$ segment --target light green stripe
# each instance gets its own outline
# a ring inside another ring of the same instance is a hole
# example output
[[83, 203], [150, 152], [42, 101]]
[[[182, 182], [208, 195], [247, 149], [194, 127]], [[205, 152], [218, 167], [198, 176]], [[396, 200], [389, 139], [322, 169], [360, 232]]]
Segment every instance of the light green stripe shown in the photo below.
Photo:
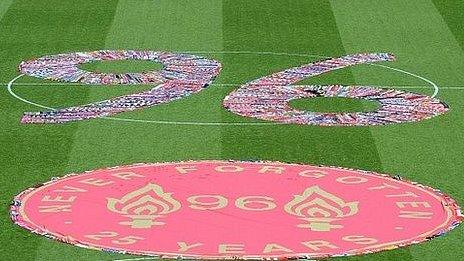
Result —
[[107, 48], [131, 48], [161, 50], [173, 51], [178, 50], [222, 50], [222, 1], [214, 0], [154, 0], [124, 0], [119, 2], [118, 11], [115, 18], [112, 29], [107, 38]]
[[[73, 147], [69, 155], [68, 172], [74, 172], [109, 166], [123, 165], [138, 162], [172, 161], [193, 159], [197, 157], [204, 158], [218, 158], [221, 154], [221, 130], [217, 127], [204, 127], [164, 125], [137, 123], [130, 123], [105, 120], [92, 120], [80, 123], [75, 135]], [[111, 28], [105, 42], [105, 49], [142, 49], [171, 51], [182, 50], [222, 50], [222, 1], [212, 0], [191, 1], [177, 0], [119, 0]], [[164, 109], [151, 108], [138, 112], [134, 112], [127, 117], [164, 120], [170, 117], [177, 117], [181, 114], [188, 113], [180, 116], [187, 120], [191, 117], [202, 117], [190, 108], [174, 108], [170, 105], [162, 105]], [[67, 255], [78, 258], [99, 260], [117, 257], [96, 251], [87, 251], [74, 247], [69, 248], [54, 244], [42, 244], [37, 257], [49, 256], [53, 253], [67, 251]], [[141, 87], [127, 87], [115, 86], [90, 89], [89, 102], [99, 100], [122, 89], [125, 93], [139, 91]], [[213, 111], [211, 120], [221, 121], [220, 115], [215, 116]], [[121, 114], [117, 117], [123, 117], [128, 115]], [[222, 109], [218, 107], [216, 111]]]
[[0, 2], [0, 20], [2, 19], [4, 15], [7, 11], [8, 9], [14, 1], [15, 0], [3, 0], [1, 1]]
[[[358, 0], [354, 1], [332, 0], [331, 2], [344, 47], [349, 53], [360, 52], [385, 51], [395, 53], [399, 60], [388, 65], [410, 71], [426, 77], [441, 85], [461, 85], [464, 81], [464, 55], [459, 45], [435, 8], [431, 1], [417, 0], [404, 1], [400, 0]], [[451, 112], [446, 115], [418, 123], [371, 128], [385, 172], [393, 174], [399, 173], [404, 177], [439, 188], [456, 197], [461, 196], [463, 183], [461, 176], [462, 162], [461, 156], [455, 153], [464, 147], [463, 139], [455, 139], [460, 135], [455, 132], [464, 127], [462, 117], [463, 103], [459, 92], [441, 90], [439, 96], [451, 106]], [[461, 251], [456, 244], [464, 234], [462, 228], [441, 238], [402, 250], [391, 251], [380, 255], [394, 260], [406, 258], [400, 255], [400, 251], [409, 251], [414, 260], [445, 260], [444, 254], [452, 256]], [[399, 74], [368, 67], [352, 69], [357, 83], [383, 85], [405, 84], [418, 81]]]
[[[75, 138], [75, 143], [71, 156], [70, 167], [79, 166], [91, 166], [89, 160], [97, 166], [102, 164], [111, 165], [145, 161], [187, 160], [199, 155], [211, 158], [219, 156], [221, 149], [220, 129], [216, 127], [204, 129], [186, 126], [182, 127], [171, 125], [159, 125], [151, 123], [131, 123], [107, 121], [89, 121], [81, 124]], [[173, 50], [222, 50], [222, 6], [221, 1], [212, 0], [192, 1], [168, 0], [156, 1], [146, 0], [142, 1], [124, 0], [119, 2], [113, 25], [106, 40], [106, 49], [128, 49]], [[120, 117], [130, 117], [151, 120], [167, 120], [182, 116], [181, 121], [195, 121], [202, 117], [190, 108], [174, 106], [184, 101], [178, 101], [165, 105], [157, 106], [128, 114], [117, 115]], [[91, 96], [94, 101], [109, 89], [95, 89], [91, 90]], [[220, 121], [220, 116], [209, 115], [213, 121]], [[84, 159], [82, 155], [89, 156]]]
[[[398, 61], [390, 65], [414, 72], [434, 80], [440, 85], [450, 86], [463, 84], [464, 80], [462, 69], [464, 65], [463, 53], [455, 39], [440, 15], [430, 1], [418, 0], [405, 1], [399, 0], [384, 1], [380, 0], [357, 0], [353, 1], [333, 0], [331, 2], [345, 48], [349, 52], [386, 51], [397, 55]], [[363, 74], [358, 74], [357, 78], [362, 82], [366, 79], [373, 80], [378, 72], [367, 73], [371, 70], [362, 70]]]

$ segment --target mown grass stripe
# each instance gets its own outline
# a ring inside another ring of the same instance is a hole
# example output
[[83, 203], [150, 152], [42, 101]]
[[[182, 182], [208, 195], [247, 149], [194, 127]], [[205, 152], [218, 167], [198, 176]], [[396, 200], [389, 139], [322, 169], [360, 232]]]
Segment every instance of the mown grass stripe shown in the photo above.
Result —
[[446, 23], [448, 27], [453, 34], [460, 46], [464, 49], [464, 31], [462, 26], [464, 19], [464, 2], [460, 0], [449, 0], [445, 1], [439, 0], [432, 0], [432, 1]]
[[[0, 22], [0, 78], [2, 82], [17, 76], [17, 66], [23, 60], [47, 54], [66, 52], [73, 50], [83, 50], [103, 46], [105, 34], [110, 24], [117, 1], [105, 1], [92, 3], [84, 0], [70, 1], [53, 0], [47, 1], [16, 0], [8, 8]], [[1, 156], [0, 161], [3, 173], [0, 177], [1, 191], [1, 198], [10, 199], [21, 191], [38, 183], [48, 181], [51, 177], [62, 175], [65, 170], [77, 126], [26, 126], [18, 123], [23, 112], [38, 109], [31, 106], [20, 103], [8, 96], [6, 88], [2, 88], [0, 98], [0, 115], [3, 125], [0, 131]], [[0, 242], [2, 242], [1, 260], [44, 260], [39, 249], [44, 245], [53, 245], [60, 249], [65, 246], [28, 232], [12, 224], [8, 215], [8, 202], [1, 202], [2, 210], [0, 224]], [[87, 92], [75, 93], [71, 96], [65, 94], [67, 99], [72, 99], [75, 103], [79, 103], [86, 99]], [[36, 95], [40, 97], [46, 97], [50, 94], [44, 90]], [[57, 260], [73, 258], [72, 256], [64, 257], [56, 256]], [[7, 2], [1, 1], [2, 8], [6, 7]], [[63, 95], [61, 91], [55, 90], [58, 96]], [[35, 90], [42, 87], [36, 86]], [[26, 95], [30, 92], [25, 90]]]
[[[136, 162], [185, 160], [196, 157], [206, 158], [214, 158], [221, 149], [221, 145], [218, 141], [220, 132], [213, 129], [191, 128], [165, 125], [143, 124], [127, 124], [102, 120], [94, 120], [81, 123], [70, 163], [70, 168], [83, 167], [87, 168]], [[120, 0], [112, 27], [106, 39], [105, 48], [112, 49], [189, 50], [220, 50], [222, 46], [222, 9], [220, 1], [210, 0], [194, 1], [190, 2], [165, 0], [161, 1], [142, 1]], [[179, 101], [172, 102], [147, 109], [126, 113], [120, 116], [138, 119], [175, 119], [179, 117], [185, 120], [193, 120], [204, 117], [216, 118], [217, 108], [206, 104], [214, 100], [203, 94], [206, 90], [200, 93]], [[110, 88], [91, 89], [91, 101], [101, 100], [115, 95]], [[97, 143], [88, 143], [88, 139], [100, 141]], [[131, 153], [118, 148], [131, 148]], [[205, 112], [199, 111], [206, 107]], [[143, 86], [148, 89], [153, 86]]]
[[15, 0], [2, 0], [4, 1], [0, 2], [0, 22], [3, 16], [7, 11], [10, 6], [14, 1]]
[[[269, 2], [264, 0], [253, 1], [239, 0], [224, 1], [224, 24], [223, 24], [225, 48], [231, 50], [266, 51], [295, 53], [309, 53], [330, 56], [340, 56], [345, 53], [337, 29], [329, 1], [312, 1], [290, 0]], [[223, 128], [223, 158], [273, 160], [291, 162], [301, 162], [377, 170], [381, 168], [374, 142], [368, 128], [324, 128], [313, 126], [282, 125], [270, 127], [252, 127], [241, 129]], [[247, 81], [293, 66], [310, 62], [307, 58], [296, 60], [289, 57], [281, 57], [261, 58], [257, 56], [241, 60], [237, 57], [226, 56], [225, 64], [229, 66], [223, 70], [225, 80], [236, 82], [243, 79]], [[354, 83], [354, 79], [349, 69], [339, 71], [311, 79], [304, 82], [325, 84], [331, 82]], [[244, 119], [234, 115], [226, 115], [224, 117], [234, 117], [238, 120]]]
[[[221, 133], [219, 128], [128, 123], [104, 120], [91, 120], [84, 122], [70, 124], [78, 126], [68, 161], [66, 172], [74, 172], [97, 168], [141, 162], [156, 162], [195, 159], [196, 158], [217, 158], [221, 150]], [[148, 0], [119, 0], [110, 29], [105, 36], [103, 49], [144, 49], [165, 51], [178, 50], [210, 50], [217, 51], [222, 49], [222, 7], [220, 1], [212, 0], [191, 1], [173, 0], [152, 1]], [[198, 111], [207, 106], [208, 97], [198, 93], [193, 99], [200, 99], [195, 102], [185, 104], [183, 100], [119, 116], [125, 117], [155, 119], [161, 117], [182, 117], [187, 120], [193, 116], [202, 118]], [[61, 245], [43, 244], [39, 255], [45, 259], [62, 259], [66, 256], [71, 256], [78, 260], [98, 260], [131, 258], [135, 257], [86, 250], [76, 247], [62, 247]], [[154, 86], [128, 86], [94, 87], [83, 86], [90, 92], [86, 102], [102, 100], [107, 98], [152, 88]], [[215, 119], [218, 107], [205, 108], [209, 118]], [[97, 70], [104, 70], [104, 64], [91, 64]], [[138, 69], [135, 61], [127, 70]], [[100, 49], [99, 45], [93, 49]]]
[[[332, 5], [345, 48], [351, 52], [383, 50], [397, 54], [398, 61], [389, 65], [420, 74], [440, 84], [458, 84], [462, 82], [463, 54], [461, 49], [436, 10], [431, 1], [416, 0], [412, 1], [375, 1], [361, 0], [348, 2], [336, 0], [331, 0]], [[441, 89], [438, 96], [450, 105], [451, 112], [434, 119], [412, 124], [393, 125], [387, 127], [371, 128], [386, 173], [399, 174], [405, 177], [443, 190], [459, 200], [463, 200], [461, 191], [463, 184], [460, 171], [462, 162], [456, 152], [464, 145], [461, 141], [455, 139], [457, 131], [463, 127], [462, 112], [462, 101], [460, 93]], [[375, 260], [381, 259], [388, 260], [403, 259], [424, 260], [438, 260], [445, 259], [456, 260], [459, 247], [455, 244], [463, 239], [464, 229], [460, 228], [442, 238], [418, 245], [371, 256]], [[361, 68], [353, 71], [356, 81], [385, 85], [403, 84], [410, 80], [401, 75], [390, 75]], [[451, 143], [443, 142], [446, 140], [456, 140]]]

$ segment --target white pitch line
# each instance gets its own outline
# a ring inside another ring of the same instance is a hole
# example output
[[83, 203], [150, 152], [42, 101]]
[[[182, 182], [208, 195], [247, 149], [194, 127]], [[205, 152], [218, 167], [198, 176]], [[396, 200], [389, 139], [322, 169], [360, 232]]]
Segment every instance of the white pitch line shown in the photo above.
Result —
[[[222, 122], [212, 123], [184, 122], [152, 121], [133, 119], [106, 117], [101, 118], [103, 119], [121, 121], [138, 122], [142, 122], [146, 123], [149, 122], [166, 124], [187, 125], [235, 125], [277, 125], [280, 123], [226, 123]], [[257, 54], [280, 55], [292, 56], [311, 57], [317, 57], [326, 58], [326, 57], [317, 55], [301, 54], [276, 53], [270, 52], [235, 51], [234, 51], [197, 51], [188, 53], [213, 53], [222, 54], [226, 53], [235, 54]], [[56, 109], [27, 100], [19, 96], [12, 91], [12, 87], [14, 82], [23, 76], [23, 73], [10, 81], [7, 85], [8, 92], [14, 97], [26, 103], [42, 108], [52, 110], [56, 110]], [[396, 71], [404, 73], [423, 80], [430, 84], [434, 87], [434, 93], [432, 97], [435, 97], [438, 93], [438, 87], [435, 83], [423, 77], [400, 69], [378, 64], [369, 64], [372, 65], [387, 68]], [[152, 260], [156, 257], [143, 257], [137, 258], [118, 259], [113, 261], [125, 261], [148, 260]], [[64, 85], [60, 83], [45, 84], [37, 83], [32, 84], [30, 83], [18, 83], [17, 85], [34, 85], [38, 86]], [[389, 87], [412, 88], [425, 88], [422, 86], [391, 86]], [[210, 84], [217, 86], [237, 86], [243, 84]], [[462, 86], [458, 86], [459, 90]], [[68, 83], [65, 84], [67, 85], [71, 85]]]
[[[271, 55], [291, 56], [308, 57], [314, 57], [330, 59], [331, 57], [321, 55], [307, 54], [295, 53], [275, 52], [268, 52], [270, 51], [265, 52], [243, 51], [182, 51], [184, 52], [193, 54], [197, 53], [198, 54], [248, 54]], [[426, 78], [400, 69], [384, 65], [372, 63], [366, 63], [369, 65], [377, 66], [390, 69], [395, 71], [404, 73], [411, 76], [418, 78], [425, 81], [430, 84], [431, 84], [434, 89], [434, 94], [430, 97], [434, 98], [438, 95], [439, 89], [437, 84]]]
[[18, 95], [12, 91], [12, 87], [14, 82], [20, 78], [24, 76], [24, 74], [20, 74], [9, 82], [7, 85], [7, 89], [10, 94], [14, 97], [24, 102], [35, 106], [38, 107], [50, 110], [55, 110], [57, 109], [53, 108], [36, 103], [23, 98]]
[[250, 51], [174, 51], [177, 52], [181, 53], [198, 54], [249, 54], [266, 55], [287, 56], [306, 57], [327, 58], [331, 58], [331, 57], [320, 55], [311, 54], [295, 53], [276, 52], [264, 51], [266, 52]]
[[[209, 126], [250, 126], [271, 125], [282, 125], [282, 123], [250, 122], [191, 122], [167, 121], [152, 120], [132, 119], [128, 118], [106, 117], [101, 117], [101, 119], [109, 120], [130, 122], [147, 123], [167, 124], [172, 125], [186, 125]], [[20, 78], [24, 76], [24, 74], [21, 74], [10, 81], [7, 85], [7, 89], [10, 94], [14, 97], [28, 104], [45, 109], [52, 110], [57, 110], [57, 109], [36, 103], [23, 98], [15, 93], [12, 89], [14, 82]]]
[[426, 78], [413, 73], [396, 68], [380, 64], [377, 64], [369, 63], [369, 65], [381, 67], [386, 68], [399, 72], [404, 73], [411, 76], [418, 78], [430, 84], [431, 84], [434, 89], [434, 92], [432, 96], [430, 97], [434, 98], [438, 95], [439, 89], [438, 85]]
[[[103, 85], [90, 84], [78, 83], [42, 83], [34, 82], [32, 83], [14, 83], [15, 86], [83, 86], [87, 87], [98, 86], [105, 86]], [[218, 83], [213, 83], [208, 85], [213, 86], [237, 86], [245, 84], [243, 83], [236, 83], [238, 84], [230, 83], [222, 83], [224, 84]], [[133, 85], [129, 84], [125, 85], [117, 85], [117, 84], [114, 86], [138, 86], [142, 85], [153, 86], [148, 84]], [[0, 83], [0, 85], [7, 85], [10, 83]]]
[[[87, 87], [96, 86], [102, 86], [100, 85], [92, 85], [80, 83], [35, 83], [37, 82], [29, 83], [16, 83], [15, 81], [14, 85], [17, 86], [83, 86]], [[413, 85], [392, 85], [388, 86], [378, 86], [381, 88], [392, 88], [397, 87], [395, 88], [414, 89], [429, 89], [429, 86]], [[228, 87], [239, 86], [244, 85], [244, 83], [213, 83], [209, 86], [223, 86]], [[460, 90], [464, 90], [464, 86], [440, 86], [439, 88], [441, 89]], [[304, 84], [307, 85], [331, 85], [329, 84]], [[371, 86], [368, 84], [359, 84], [356, 86]], [[0, 83], [0, 85], [7, 85], [10, 83]], [[340, 84], [345, 86], [349, 86], [352, 84]], [[126, 87], [132, 85], [122, 85]]]
[[120, 121], [127, 122], [148, 123], [152, 123], [172, 125], [185, 125], [208, 126], [246, 126], [277, 125], [284, 125], [284, 123], [279, 123], [277, 122], [273, 123], [251, 122], [252, 123], [246, 122], [203, 122], [171, 121], [148, 120], [138, 119], [125, 118], [111, 117], [101, 117], [101, 119]]
[[[147, 120], [111, 117], [101, 117], [101, 119], [120, 121], [133, 122], [152, 123], [161, 124], [184, 125], [223, 126], [239, 126], [262, 125], [282, 125], [282, 123], [269, 123], [257, 122], [253, 123], [241, 122], [235, 122], [231, 123], [227, 122], [188, 122], [166, 121]], [[186, 53], [195, 53], [202, 54], [200, 53], [219, 54], [248, 54], [271, 55], [293, 56], [308, 57], [331, 58], [326, 56], [307, 54], [272, 52], [237, 51], [182, 51]], [[12, 91], [12, 87], [14, 82], [23, 76], [23, 74], [16, 77], [7, 84], [7, 89], [12, 96], [26, 103], [42, 108], [53, 110], [58, 110], [53, 108], [33, 102], [21, 97]], [[367, 64], [370, 65], [377, 66], [385, 68], [404, 73], [411, 76], [418, 78], [432, 85], [434, 89], [434, 93], [432, 97], [435, 97], [438, 93], [438, 86], [431, 81], [421, 76], [400, 69], [378, 64]], [[210, 85], [223, 86], [233, 86], [244, 85], [242, 84], [212, 84]], [[401, 88], [424, 88], [420, 86], [409, 87], [403, 86], [404, 87], [396, 86]], [[53, 85], [61, 85], [61, 83], [53, 83]], [[44, 85], [49, 85], [49, 83], [44, 83]], [[33, 83], [38, 85], [40, 83]]]

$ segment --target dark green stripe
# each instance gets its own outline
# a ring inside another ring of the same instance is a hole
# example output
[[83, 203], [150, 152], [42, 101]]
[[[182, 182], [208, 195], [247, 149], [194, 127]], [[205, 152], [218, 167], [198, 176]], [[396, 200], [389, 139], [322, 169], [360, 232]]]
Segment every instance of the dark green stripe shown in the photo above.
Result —
[[435, 6], [438, 10], [441, 15], [449, 28], [462, 48], [464, 49], [464, 30], [463, 26], [464, 16], [464, 1], [458, 0], [445, 0], [447, 1], [439, 0], [432, 0]]
[[[1, 198], [6, 200], [1, 202], [0, 241], [2, 245], [0, 253], [0, 260], [33, 260], [40, 242], [48, 239], [38, 236], [33, 236], [28, 232], [12, 224], [8, 215], [8, 200], [21, 191], [38, 183], [48, 181], [51, 177], [62, 175], [68, 162], [68, 155], [72, 147], [73, 137], [78, 125], [48, 126], [25, 126], [18, 123], [23, 112], [36, 109], [10, 97], [2, 87], [0, 98], [0, 113], [2, 120], [2, 127], [0, 131], [1, 156], [2, 176], [0, 174]], [[98, 49], [104, 47], [106, 35], [112, 23], [113, 15], [117, 5], [117, 0], [99, 1], [87, 1], [83, 0], [75, 1], [50, 0], [46, 1], [30, 0], [18, 0], [10, 6], [0, 23], [0, 58], [1, 82], [7, 82], [18, 74], [16, 68], [22, 60], [45, 55], [73, 51]], [[72, 98], [79, 104], [86, 100], [88, 91], [74, 93]], [[45, 88], [41, 95], [48, 96], [47, 92], [55, 90], [48, 87], [31, 87], [26, 88]], [[28, 90], [23, 88], [25, 96]]]

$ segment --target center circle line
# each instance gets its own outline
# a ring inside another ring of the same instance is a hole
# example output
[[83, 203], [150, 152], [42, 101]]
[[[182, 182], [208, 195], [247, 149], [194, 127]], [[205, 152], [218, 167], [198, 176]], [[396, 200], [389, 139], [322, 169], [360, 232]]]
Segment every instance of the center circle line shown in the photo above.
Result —
[[[173, 121], [151, 120], [112, 117], [108, 116], [109, 117], [101, 117], [101, 119], [126, 122], [146, 123], [150, 123], [172, 125], [186, 125], [209, 126], [257, 126], [280, 125], [286, 125], [282, 123], [272, 122], [273, 123], [265, 122], [203, 122], [181, 121]], [[292, 56], [306, 57], [329, 58], [331, 57], [319, 55], [296, 53], [274, 52], [265, 52], [243, 51], [174, 51], [177, 52], [182, 52], [192, 54], [246, 54]], [[25, 75], [21, 74], [10, 81], [7, 86], [8, 93], [14, 97], [28, 104], [45, 109], [52, 110], [57, 110], [57, 109], [34, 102], [26, 99], [13, 92], [12, 88], [15, 81]], [[418, 78], [432, 85], [434, 89], [434, 94], [430, 97], [434, 98], [437, 95], [439, 90], [436, 84], [428, 79], [410, 72], [380, 64], [375, 64], [369, 63], [370, 66], [376, 66], [388, 69], [409, 75], [413, 77]], [[214, 83], [210, 85], [214, 85]]]

